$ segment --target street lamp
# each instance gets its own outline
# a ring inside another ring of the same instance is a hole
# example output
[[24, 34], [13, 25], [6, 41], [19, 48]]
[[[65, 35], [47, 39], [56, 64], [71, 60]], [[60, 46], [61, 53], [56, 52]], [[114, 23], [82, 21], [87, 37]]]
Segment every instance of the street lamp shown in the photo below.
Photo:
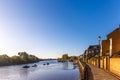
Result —
[[101, 36], [98, 36], [98, 41], [100, 46], [100, 44]]
[[101, 36], [98, 36], [98, 41], [99, 49], [98, 60], [98, 68], [100, 68], [100, 44]]

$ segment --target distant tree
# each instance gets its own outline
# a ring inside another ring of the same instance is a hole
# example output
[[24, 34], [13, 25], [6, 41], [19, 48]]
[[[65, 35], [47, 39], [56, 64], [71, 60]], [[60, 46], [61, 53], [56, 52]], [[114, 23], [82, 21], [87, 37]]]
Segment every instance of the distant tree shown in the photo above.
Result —
[[15, 64], [22, 64], [21, 58], [18, 56], [12, 56], [11, 59], [14, 65]]
[[63, 54], [62, 56], [62, 60], [65, 61], [69, 60], [68, 59], [68, 54]]
[[71, 61], [73, 61], [77, 59], [77, 57], [75, 56], [70, 56], [69, 59]]
[[33, 55], [30, 55], [25, 52], [20, 52], [19, 51], [18, 56], [14, 56], [10, 57], [5, 54], [1, 55], [0, 56], [0, 66], [12, 65], [19, 64], [23, 64], [35, 62], [38, 62], [40, 59]]
[[0, 65], [8, 65], [12, 64], [12, 61], [10, 57], [5, 54], [1, 55], [0, 56]]
[[34, 62], [39, 61], [39, 57], [38, 59], [37, 57], [33, 55], [30, 55], [28, 56], [29, 62]]
[[18, 55], [19, 55], [22, 62], [23, 63], [28, 63], [29, 59], [28, 58], [29, 55], [25, 52], [19, 52]]
[[35, 62], [39, 61], [39, 57], [38, 59], [37, 57], [33, 55], [29, 55], [28, 53], [24, 52], [19, 52], [18, 54], [23, 64], [24, 63], [28, 63]]
[[57, 58], [57, 61], [60, 62], [62, 61], [62, 58]]

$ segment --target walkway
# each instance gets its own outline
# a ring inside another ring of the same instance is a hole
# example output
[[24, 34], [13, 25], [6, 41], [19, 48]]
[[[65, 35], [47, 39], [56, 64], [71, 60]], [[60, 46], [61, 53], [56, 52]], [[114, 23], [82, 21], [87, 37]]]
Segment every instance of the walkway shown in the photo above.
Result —
[[93, 79], [96, 80], [120, 80], [110, 74], [101, 69], [100, 69], [89, 64], [88, 65], [91, 69], [93, 75]]

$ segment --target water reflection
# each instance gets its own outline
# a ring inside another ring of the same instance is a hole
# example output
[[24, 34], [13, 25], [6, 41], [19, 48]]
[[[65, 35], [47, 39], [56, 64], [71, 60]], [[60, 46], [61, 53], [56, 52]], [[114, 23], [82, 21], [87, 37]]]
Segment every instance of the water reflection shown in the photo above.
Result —
[[25, 65], [12, 66], [4, 67], [0, 67], [0, 80], [79, 80], [79, 72], [78, 68], [74, 69], [73, 70], [73, 66], [72, 63], [69, 62], [59, 63], [55, 61], [46, 61], [50, 63], [50, 65], [43, 66], [45, 65], [42, 64], [47, 62], [44, 61], [42, 62], [37, 63], [38, 66], [36, 67], [32, 67], [32, 66], [33, 64], [29, 64], [29, 66], [31, 66], [31, 67], [26, 69], [27, 68], [21, 68]]
[[68, 69], [68, 62], [63, 62], [63, 69], [66, 70]]
[[26, 79], [24, 80], [28, 80], [27, 79], [29, 73], [29, 70], [25, 68], [25, 69], [20, 70], [20, 74], [19, 72], [21, 78]]

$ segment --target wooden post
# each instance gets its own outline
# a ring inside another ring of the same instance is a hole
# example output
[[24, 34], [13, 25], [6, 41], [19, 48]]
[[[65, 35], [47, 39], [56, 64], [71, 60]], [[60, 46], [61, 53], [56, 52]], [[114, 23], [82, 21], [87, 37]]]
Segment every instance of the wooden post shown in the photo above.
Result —
[[108, 56], [106, 56], [106, 70], [109, 71], [110, 69], [110, 57]]
[[104, 55], [102, 58], [103, 62], [103, 66], [102, 66], [104, 70]]

